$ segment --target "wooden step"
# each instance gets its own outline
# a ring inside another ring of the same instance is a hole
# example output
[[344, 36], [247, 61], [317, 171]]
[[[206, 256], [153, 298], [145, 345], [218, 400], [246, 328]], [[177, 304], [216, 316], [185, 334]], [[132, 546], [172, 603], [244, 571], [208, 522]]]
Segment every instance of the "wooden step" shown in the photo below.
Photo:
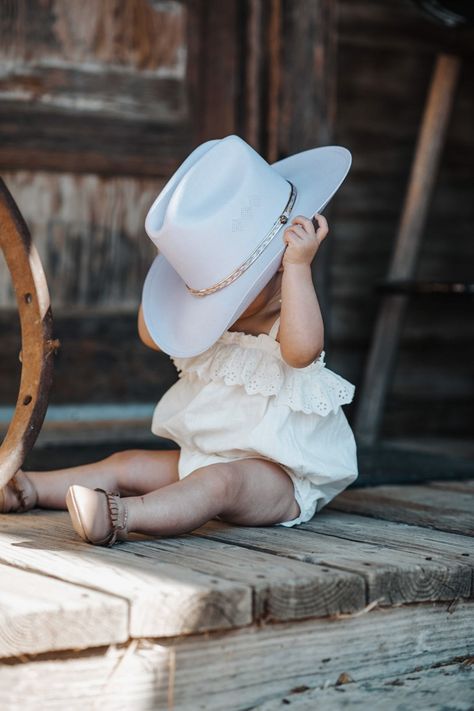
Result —
[[[18, 694], [21, 689], [21, 711], [38, 711], [43, 708], [55, 711], [93, 709], [139, 709], [145, 711], [168, 709], [175, 711], [242, 711], [276, 699], [296, 697], [295, 689], [334, 686], [343, 673], [359, 684], [371, 682], [375, 685], [387, 679], [416, 673], [433, 665], [472, 655], [472, 626], [474, 618], [474, 603], [461, 601], [449, 614], [444, 603], [430, 603], [397, 607], [343, 617], [248, 626], [238, 630], [164, 639], [133, 640], [126, 645], [113, 645], [106, 649], [91, 649], [88, 654], [60, 654], [11, 660], [0, 667], [0, 695], [3, 711], [18, 711]], [[421, 708], [410, 704], [407, 708]]]
[[[384, 682], [472, 655], [474, 537], [439, 530], [456, 516], [462, 520], [474, 498], [474, 480], [458, 482], [432, 482], [424, 486], [386, 487], [384, 509], [409, 510], [398, 490], [406, 490], [408, 501], [422, 498], [439, 516], [418, 526], [382, 519], [368, 507], [367, 514], [347, 513], [326, 505], [311, 521], [296, 528], [273, 526], [244, 527], [213, 520], [189, 534], [170, 537], [131, 535], [130, 540], [110, 548], [89, 546], [74, 533], [67, 512], [39, 510], [0, 516], [0, 693], [2, 711], [17, 711], [20, 688], [22, 711], [39, 711], [37, 701], [54, 711], [111, 708], [171, 708], [175, 711], [243, 711], [267, 703], [305, 702], [297, 693], [308, 693], [310, 708], [315, 694], [327, 692], [329, 701], [344, 698], [339, 686], [354, 690], [354, 704], [363, 702], [368, 691], [376, 698]], [[376, 500], [380, 487], [367, 487], [341, 494], [331, 502], [358, 491], [366, 501]], [[424, 700], [421, 686], [412, 692]]]
[[124, 642], [129, 638], [127, 601], [118, 595], [108, 594], [41, 574], [6, 565], [0, 563], [0, 658], [70, 649], [81, 649]]
[[325, 688], [309, 689], [303, 685], [297, 686], [283, 698], [272, 700], [253, 707], [251, 711], [284, 711], [291, 705], [291, 711], [313, 711], [318, 708], [339, 711], [345, 710], [362, 711], [383, 709], [387, 711], [406, 709], [429, 709], [433, 711], [471, 711], [474, 697], [474, 674], [473, 670], [474, 658], [469, 657], [462, 661], [438, 665], [428, 669], [419, 669], [411, 672], [373, 681], [355, 682], [349, 675], [341, 674], [334, 684], [329, 681]]

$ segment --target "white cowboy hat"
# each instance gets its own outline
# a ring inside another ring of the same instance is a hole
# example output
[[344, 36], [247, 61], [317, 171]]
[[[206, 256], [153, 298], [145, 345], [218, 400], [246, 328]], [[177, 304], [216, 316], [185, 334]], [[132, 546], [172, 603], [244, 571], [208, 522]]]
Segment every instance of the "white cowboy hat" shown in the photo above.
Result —
[[197, 147], [180, 166], [159, 194], [146, 216], [145, 230], [159, 251], [145, 279], [142, 298], [144, 320], [151, 337], [163, 351], [174, 357], [190, 357], [204, 352], [240, 317], [279, 268], [286, 245], [283, 240], [284, 224], [298, 214], [310, 217], [324, 208], [342, 183], [351, 165], [351, 154], [347, 149], [337, 146], [314, 148], [291, 156], [270, 165], [250, 146], [235, 134], [222, 139], [208, 141]]

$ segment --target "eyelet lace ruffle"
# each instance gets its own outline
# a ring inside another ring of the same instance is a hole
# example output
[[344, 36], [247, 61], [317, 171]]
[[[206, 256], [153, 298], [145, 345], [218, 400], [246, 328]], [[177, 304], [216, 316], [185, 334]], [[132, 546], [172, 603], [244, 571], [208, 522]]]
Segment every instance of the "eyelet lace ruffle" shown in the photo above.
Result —
[[221, 381], [228, 385], [241, 385], [249, 395], [258, 394], [275, 397], [277, 403], [289, 406], [292, 410], [325, 415], [332, 411], [336, 412], [341, 405], [352, 401], [356, 386], [325, 367], [324, 350], [316, 361], [304, 368], [293, 368], [284, 361], [281, 356], [279, 343], [266, 334], [255, 335], [226, 331], [210, 349], [196, 356], [185, 358], [173, 357], [180, 378], [187, 375], [196, 376], [205, 381]]

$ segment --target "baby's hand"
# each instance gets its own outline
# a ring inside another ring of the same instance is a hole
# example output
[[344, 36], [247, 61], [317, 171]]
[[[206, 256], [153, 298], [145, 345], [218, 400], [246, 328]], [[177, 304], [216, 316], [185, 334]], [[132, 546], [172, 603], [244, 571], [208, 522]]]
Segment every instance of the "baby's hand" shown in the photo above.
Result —
[[292, 223], [289, 227], [285, 229], [283, 239], [287, 246], [285, 250], [282, 262], [283, 266], [290, 264], [310, 264], [324, 239], [327, 235], [329, 230], [327, 221], [321, 214], [314, 214], [319, 226], [317, 230], [315, 230], [312, 220], [300, 215], [293, 218]]

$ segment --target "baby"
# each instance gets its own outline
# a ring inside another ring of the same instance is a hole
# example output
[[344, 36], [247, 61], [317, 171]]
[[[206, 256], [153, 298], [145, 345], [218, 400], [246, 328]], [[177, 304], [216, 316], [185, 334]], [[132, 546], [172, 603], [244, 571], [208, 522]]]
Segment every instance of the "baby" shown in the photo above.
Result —
[[[19, 472], [0, 493], [0, 513], [25, 511], [34, 507], [69, 510], [75, 531], [88, 543], [111, 546], [117, 539], [125, 540], [129, 531], [166, 537], [189, 532], [215, 517], [232, 524], [255, 526], [294, 525], [308, 519], [358, 476], [353, 435], [340, 407], [325, 408], [324, 389], [334, 396], [334, 387], [347, 387], [338, 403], [351, 401], [352, 385], [324, 367], [324, 326], [311, 275], [311, 263], [328, 232], [327, 220], [317, 213], [317, 230], [311, 220], [301, 215], [294, 217], [282, 236], [286, 246], [280, 268], [238, 319], [209, 351], [226, 351], [227, 362], [240, 356], [244, 364], [235, 384], [227, 384], [224, 377], [193, 373], [192, 365], [204, 358], [174, 359], [181, 371], [179, 380], [161, 400], [155, 412], [153, 431], [177, 440], [181, 450], [118, 452], [96, 463], [48, 472]], [[252, 392], [247, 382], [238, 382], [257, 356], [259, 371], [270, 378]], [[141, 340], [152, 348], [160, 350], [146, 329], [141, 306], [137, 323]], [[305, 394], [297, 389], [314, 388], [319, 397], [319, 407], [305, 407]], [[279, 391], [271, 379], [276, 373], [283, 386]], [[293, 398], [282, 400], [286, 385]], [[192, 421], [193, 406], [202, 418]], [[180, 454], [187, 459], [180, 472]], [[195, 402], [209, 389], [200, 406]], [[173, 397], [173, 388], [183, 391]], [[207, 462], [202, 464], [196, 452]], [[205, 422], [212, 415], [212, 423]]]

